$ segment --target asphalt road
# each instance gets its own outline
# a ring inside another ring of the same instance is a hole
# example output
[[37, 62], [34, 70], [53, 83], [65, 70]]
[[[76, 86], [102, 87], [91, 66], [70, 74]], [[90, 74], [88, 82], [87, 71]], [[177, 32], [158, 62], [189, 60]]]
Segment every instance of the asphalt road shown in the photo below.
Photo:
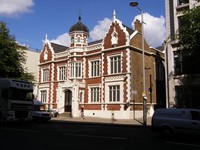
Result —
[[199, 150], [200, 148], [199, 135], [179, 135], [168, 139], [160, 137], [161, 136], [157, 134], [152, 132], [149, 127], [139, 126], [130, 126], [110, 125], [83, 123], [62, 122], [58, 121], [50, 121], [46, 123], [38, 122], [39, 123], [26, 122], [14, 122], [4, 123], [0, 125], [0, 150], [13, 150], [17, 149], [22, 150], [70, 150], [68, 149], [75, 150], [81, 149], [90, 150], [117, 150], [144, 149], [156, 149], [167, 150], [171, 149], [178, 150]]

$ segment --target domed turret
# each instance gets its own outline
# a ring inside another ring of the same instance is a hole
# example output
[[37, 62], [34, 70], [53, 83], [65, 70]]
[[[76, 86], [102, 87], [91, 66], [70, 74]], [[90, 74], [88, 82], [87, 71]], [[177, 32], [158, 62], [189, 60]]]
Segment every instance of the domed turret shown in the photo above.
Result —
[[71, 48], [76, 47], [80, 47], [78, 48], [83, 47], [88, 45], [89, 30], [88, 27], [84, 25], [81, 21], [81, 17], [79, 17], [79, 19], [77, 23], [71, 27], [69, 31], [70, 39], [71, 39], [70, 42], [70, 46]]
[[79, 21], [74, 25], [70, 28], [69, 32], [79, 31], [83, 31], [89, 33], [89, 31], [88, 27], [81, 22], [81, 17], [79, 17]]

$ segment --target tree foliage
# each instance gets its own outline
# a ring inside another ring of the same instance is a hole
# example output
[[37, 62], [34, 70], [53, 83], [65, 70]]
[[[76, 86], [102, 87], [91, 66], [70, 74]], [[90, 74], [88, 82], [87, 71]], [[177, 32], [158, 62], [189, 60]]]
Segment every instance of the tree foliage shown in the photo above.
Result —
[[34, 76], [30, 73], [28, 73], [24, 67], [25, 61], [26, 61], [25, 56], [26, 52], [25, 51], [27, 48], [18, 44], [16, 41], [14, 36], [12, 35], [10, 35], [10, 31], [7, 27], [5, 22], [1, 21], [0, 24], [0, 77], [11, 78], [24, 80], [33, 82], [34, 80]]
[[200, 7], [196, 7], [187, 11], [186, 11], [181, 19], [182, 24], [178, 32], [178, 50], [184, 50], [185, 55], [187, 55], [191, 56], [192, 59], [194, 64], [200, 64], [200, 26]]
[[177, 39], [178, 40], [177, 49], [180, 56], [177, 61], [179, 63], [175, 63], [175, 72], [176, 68], [180, 74], [184, 74], [184, 76], [179, 77], [179, 80], [181, 85], [180, 86], [176, 86], [176, 95], [177, 107], [196, 108], [200, 108], [200, 104], [197, 100], [200, 96], [200, 94], [198, 90], [200, 89], [199, 79], [200, 79], [200, 30], [200, 7], [196, 7], [194, 8], [189, 10], [183, 13], [185, 14], [181, 17], [181, 25], [179, 28]]

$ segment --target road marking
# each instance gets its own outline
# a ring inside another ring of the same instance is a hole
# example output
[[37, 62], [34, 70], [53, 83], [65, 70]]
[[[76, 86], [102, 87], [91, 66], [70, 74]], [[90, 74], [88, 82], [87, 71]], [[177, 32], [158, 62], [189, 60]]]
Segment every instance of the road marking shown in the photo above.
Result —
[[42, 131], [31, 130], [21, 129], [5, 128], [0, 128], [2, 129], [14, 131], [18, 131], [27, 132], [32, 132], [35, 133], [33, 132], [38, 133]]
[[188, 144], [182, 143], [170, 142], [165, 142], [165, 143], [178, 145], [182, 145], [189, 146], [200, 147], [200, 145], [194, 144]]
[[127, 140], [127, 138], [123, 137], [110, 137], [102, 136], [88, 135], [80, 134], [76, 134], [64, 133], [64, 135], [76, 136], [85, 137], [99, 138], [105, 139], [109, 139], [122, 140]]
[[79, 132], [92, 131], [97, 131], [94, 129], [60, 129], [60, 131], [64, 131], [68, 132], [73, 131]]

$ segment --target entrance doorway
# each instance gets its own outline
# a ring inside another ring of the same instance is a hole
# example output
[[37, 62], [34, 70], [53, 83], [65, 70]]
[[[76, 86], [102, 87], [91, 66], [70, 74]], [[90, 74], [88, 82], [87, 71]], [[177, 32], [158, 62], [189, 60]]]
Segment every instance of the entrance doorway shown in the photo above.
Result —
[[72, 92], [70, 90], [66, 90], [65, 93], [65, 112], [71, 112], [72, 98]]

